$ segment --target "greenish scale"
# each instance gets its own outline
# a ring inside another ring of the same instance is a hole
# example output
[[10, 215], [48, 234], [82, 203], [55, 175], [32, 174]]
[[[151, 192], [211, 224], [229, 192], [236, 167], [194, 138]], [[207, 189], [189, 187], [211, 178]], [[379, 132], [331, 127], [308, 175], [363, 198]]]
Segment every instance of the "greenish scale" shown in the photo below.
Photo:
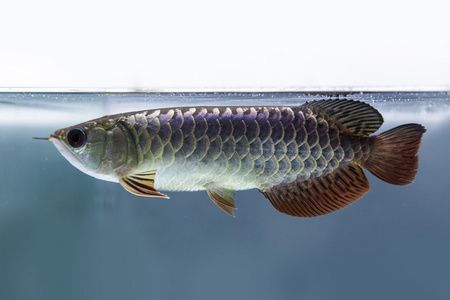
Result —
[[335, 121], [324, 115], [314, 113], [307, 105], [297, 107], [228, 107], [174, 108], [139, 112], [120, 116], [119, 126], [115, 130], [121, 130], [127, 141], [127, 159], [122, 159], [114, 166], [123, 172], [157, 170], [156, 188], [168, 190], [198, 190], [211, 183], [234, 190], [257, 188], [264, 190], [276, 185], [288, 183], [298, 180], [303, 181], [331, 173], [339, 167], [351, 161], [358, 163], [367, 159], [371, 149], [372, 137], [350, 135]]

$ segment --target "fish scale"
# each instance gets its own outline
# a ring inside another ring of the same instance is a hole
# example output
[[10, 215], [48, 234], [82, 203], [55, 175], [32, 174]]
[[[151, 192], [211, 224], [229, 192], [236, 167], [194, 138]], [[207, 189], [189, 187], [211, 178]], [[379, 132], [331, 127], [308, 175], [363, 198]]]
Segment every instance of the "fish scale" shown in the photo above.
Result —
[[343, 99], [313, 101], [296, 107], [217, 107], [171, 108], [127, 113], [108, 116], [58, 130], [48, 138], [71, 163], [82, 171], [99, 179], [118, 182], [130, 193], [140, 196], [167, 198], [159, 189], [186, 191], [205, 190], [216, 205], [231, 216], [235, 207], [234, 190], [258, 188], [277, 210], [290, 215], [308, 217], [322, 215], [339, 209], [355, 201], [370, 189], [362, 168], [366, 168], [380, 179], [393, 184], [401, 185], [412, 183], [418, 167], [417, 153], [425, 128], [419, 124], [405, 124], [376, 135], [371, 135], [384, 123], [381, 114], [367, 103]]
[[185, 179], [181, 185], [191, 185], [194, 190], [215, 180], [226, 187], [238, 190], [253, 187], [264, 188], [301, 179], [305, 180], [331, 173], [343, 163], [355, 157], [362, 159], [368, 155], [370, 147], [361, 147], [359, 140], [352, 144], [346, 134], [340, 137], [341, 129], [332, 121], [327, 121], [324, 117], [316, 115], [307, 107], [206, 107], [204, 108], [184, 108], [147, 111], [126, 115], [124, 124], [131, 133], [137, 137], [137, 151], [142, 153], [142, 160], [137, 164], [127, 168], [148, 169], [158, 169], [158, 187], [169, 190], [184, 188], [164, 174], [174, 174], [176, 170], [189, 172], [191, 180]]

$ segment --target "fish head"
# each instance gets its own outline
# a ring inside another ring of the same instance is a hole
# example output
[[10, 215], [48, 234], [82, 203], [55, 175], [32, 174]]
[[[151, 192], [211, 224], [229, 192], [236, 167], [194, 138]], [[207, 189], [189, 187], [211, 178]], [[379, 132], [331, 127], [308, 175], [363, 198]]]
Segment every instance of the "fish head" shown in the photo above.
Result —
[[105, 117], [99, 119], [56, 130], [49, 138], [60, 152], [72, 165], [88, 175], [104, 180], [113, 181], [117, 181], [118, 173], [125, 172], [128, 166], [128, 138], [119, 125], [117, 120], [109, 120]]

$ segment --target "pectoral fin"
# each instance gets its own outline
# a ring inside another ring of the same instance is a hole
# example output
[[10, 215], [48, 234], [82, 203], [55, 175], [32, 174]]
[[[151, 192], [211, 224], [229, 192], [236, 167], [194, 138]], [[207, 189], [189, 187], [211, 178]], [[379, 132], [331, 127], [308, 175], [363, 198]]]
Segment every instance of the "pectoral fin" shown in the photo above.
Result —
[[276, 186], [266, 191], [261, 191], [269, 200], [276, 209], [284, 213], [295, 216], [306, 217], [320, 216], [337, 210], [357, 200], [369, 190], [369, 184], [361, 168], [355, 165], [347, 165], [326, 176], [312, 179], [305, 182], [294, 182], [287, 185]]
[[130, 174], [119, 178], [120, 184], [129, 192], [133, 194], [138, 196], [151, 197], [165, 198], [169, 198], [168, 196], [159, 192], [154, 188], [155, 177], [156, 171], [152, 170], [146, 172]]
[[214, 184], [209, 184], [205, 186], [205, 187], [210, 198], [217, 206], [230, 216], [234, 217], [234, 210], [236, 209], [235, 205], [234, 196], [234, 191], [215, 186]]

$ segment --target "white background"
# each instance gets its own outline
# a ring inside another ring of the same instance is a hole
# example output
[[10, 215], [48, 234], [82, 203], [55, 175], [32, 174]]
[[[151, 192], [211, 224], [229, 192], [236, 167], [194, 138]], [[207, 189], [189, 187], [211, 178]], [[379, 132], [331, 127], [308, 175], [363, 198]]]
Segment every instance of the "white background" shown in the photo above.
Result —
[[333, 1], [219, 1], [91, 1], [87, 0], [67, 1], [42, 0], [38, 1], [8, 0], [0, 2], [0, 87], [13, 88], [21, 87], [60, 88], [120, 88], [143, 89], [178, 88], [257, 88], [346, 87], [408, 87], [423, 88], [450, 86], [450, 11], [446, 1], [396, 1], [392, 0], [370, 1], [345, 0]]

